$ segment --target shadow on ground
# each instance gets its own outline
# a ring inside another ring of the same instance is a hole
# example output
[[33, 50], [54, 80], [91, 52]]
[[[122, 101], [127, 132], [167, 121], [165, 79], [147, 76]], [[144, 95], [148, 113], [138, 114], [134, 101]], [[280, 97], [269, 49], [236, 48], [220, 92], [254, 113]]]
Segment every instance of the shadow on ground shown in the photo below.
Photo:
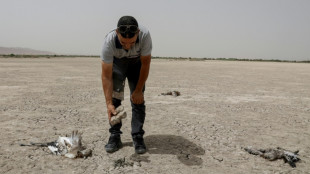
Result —
[[199, 146], [192, 142], [186, 139], [181, 136], [169, 135], [150, 135], [143, 138], [145, 139], [145, 143], [148, 149], [148, 153], [151, 154], [167, 154], [176, 155], [179, 160], [184, 164], [189, 166], [198, 165], [202, 165], [203, 161], [199, 156], [199, 155], [203, 155], [205, 154], [205, 150]]

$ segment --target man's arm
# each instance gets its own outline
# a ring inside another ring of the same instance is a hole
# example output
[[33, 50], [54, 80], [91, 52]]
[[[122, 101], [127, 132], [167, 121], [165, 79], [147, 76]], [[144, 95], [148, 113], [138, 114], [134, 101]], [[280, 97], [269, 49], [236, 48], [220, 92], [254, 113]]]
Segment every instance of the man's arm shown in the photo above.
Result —
[[112, 97], [113, 88], [112, 71], [113, 63], [109, 64], [105, 63], [102, 60], [102, 76], [101, 74], [103, 90], [105, 97], [107, 107], [108, 117], [110, 122], [112, 114], [113, 112], [114, 116], [116, 114], [114, 104], [113, 106]]
[[138, 104], [142, 104], [144, 101], [144, 96], [142, 91], [146, 81], [148, 77], [150, 66], [151, 59], [151, 55], [147, 55], [149, 56], [141, 56], [141, 66], [139, 79], [136, 87], [135, 90], [132, 95], [131, 98], [133, 102], [133, 103]]

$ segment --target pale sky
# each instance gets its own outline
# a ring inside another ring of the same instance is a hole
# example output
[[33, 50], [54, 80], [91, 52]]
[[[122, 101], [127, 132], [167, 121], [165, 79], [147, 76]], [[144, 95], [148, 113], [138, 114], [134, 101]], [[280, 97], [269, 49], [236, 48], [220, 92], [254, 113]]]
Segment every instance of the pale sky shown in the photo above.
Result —
[[154, 1], [148, 0], [58, 0], [0, 0], [0, 47], [21, 47], [54, 52], [58, 54], [69, 54], [100, 55], [102, 45], [105, 35], [110, 31], [116, 28], [117, 22], [120, 17], [126, 15], [134, 16], [140, 25], [145, 26], [150, 30], [153, 42], [153, 49], [152, 56], [176, 57], [221, 58], [279, 59], [284, 60], [310, 60], [310, 0], [158, 0]]

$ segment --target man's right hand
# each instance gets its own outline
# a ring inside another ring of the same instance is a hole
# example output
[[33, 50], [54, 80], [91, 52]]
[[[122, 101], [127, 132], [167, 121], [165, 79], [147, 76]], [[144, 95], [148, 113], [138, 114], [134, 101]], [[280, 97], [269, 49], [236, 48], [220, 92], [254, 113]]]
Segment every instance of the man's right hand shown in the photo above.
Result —
[[108, 104], [107, 107], [108, 116], [109, 122], [111, 122], [111, 118], [112, 116], [117, 114], [115, 110], [115, 106], [112, 104]]

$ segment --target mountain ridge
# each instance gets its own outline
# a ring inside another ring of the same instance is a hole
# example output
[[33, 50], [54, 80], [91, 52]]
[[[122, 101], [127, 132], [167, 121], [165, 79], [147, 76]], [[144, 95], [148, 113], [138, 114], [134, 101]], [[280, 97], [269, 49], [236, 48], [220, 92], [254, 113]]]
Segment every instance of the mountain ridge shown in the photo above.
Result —
[[29, 48], [17, 47], [0, 47], [0, 54], [5, 55], [13, 54], [22, 55], [55, 55], [56, 53], [51, 52], [47, 51], [37, 50]]

